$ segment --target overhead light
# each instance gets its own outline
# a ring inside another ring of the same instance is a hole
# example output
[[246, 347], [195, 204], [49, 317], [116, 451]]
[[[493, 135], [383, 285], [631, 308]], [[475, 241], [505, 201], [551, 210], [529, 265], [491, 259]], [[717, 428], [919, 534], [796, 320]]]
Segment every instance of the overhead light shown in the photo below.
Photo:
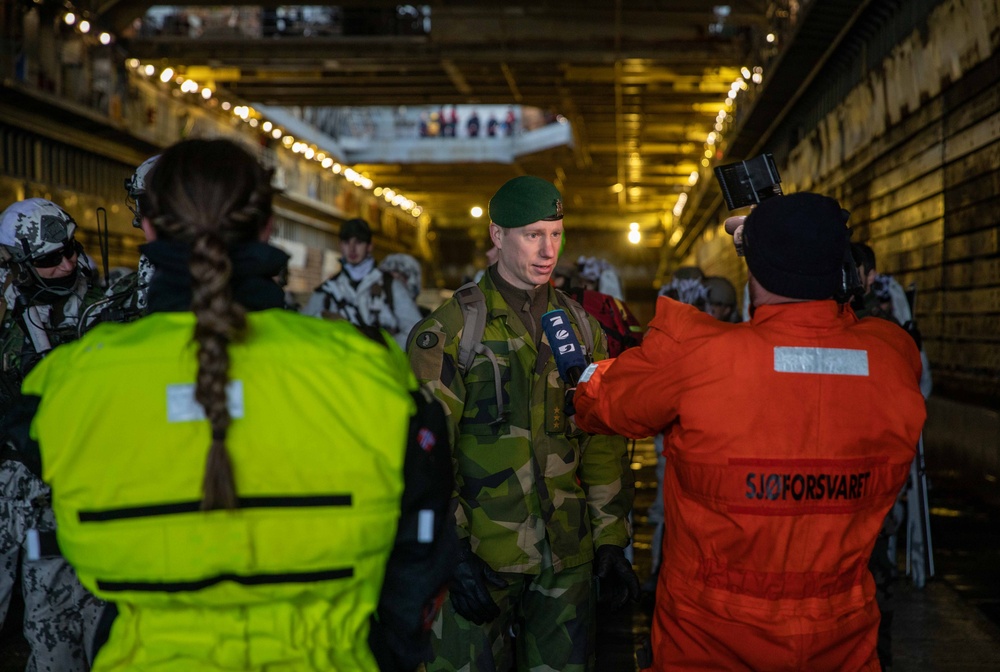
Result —
[[328, 169], [332, 166], [334, 162], [332, 158], [327, 157], [322, 160], [321, 166]]
[[615, 183], [611, 188], [612, 191], [616, 193], [620, 193], [624, 190], [624, 186], [620, 183]]
[[630, 230], [627, 236], [628, 241], [632, 244], [638, 244], [641, 240], [641, 234], [638, 229]]
[[160, 75], [160, 79], [163, 83], [167, 83], [172, 79], [174, 75], [174, 71], [168, 67], [162, 71]]
[[89, 21], [83, 19], [79, 24], [79, 30], [85, 34], [89, 32], [91, 26]]
[[414, 217], [418, 217], [422, 212], [422, 209], [419, 207], [414, 207], [411, 212], [411, 213]]
[[74, 13], [70, 12], [64, 16], [64, 21], [66, 24], [71, 26], [74, 25], [76, 21], [76, 17]]
[[275, 139], [280, 139], [282, 136], [282, 132], [279, 128], [274, 128], [271, 133], [272, 137]]
[[769, 43], [774, 43], [776, 39], [776, 37], [774, 33], [768, 33], [766, 37], [766, 41]]
[[111, 41], [111, 35], [106, 32], [102, 32], [99, 36], [99, 40], [102, 45], [109, 45]]
[[639, 230], [639, 226], [638, 222], [630, 222], [629, 227], [630, 231], [637, 231]]
[[312, 147], [307, 147], [304, 151], [304, 156], [308, 159], [312, 159], [315, 155], [315, 151]]
[[127, 61], [127, 64], [130, 68], [135, 69], [139, 68], [141, 62], [137, 59], [133, 58]]
[[225, 102], [222, 102], [221, 107], [223, 110], [227, 111], [231, 109], [231, 103], [227, 101], [223, 101]]
[[155, 73], [155, 69], [153, 65], [149, 64], [147, 64], [144, 68], [144, 72], [146, 76], [151, 76]]
[[691, 172], [688, 179], [688, 184], [692, 186], [698, 182], [700, 176], [699, 172], [696, 170]]
[[476, 206], [471, 209], [470, 213], [472, 217], [477, 218], [481, 217], [483, 213], [483, 208]]
[[208, 87], [204, 87], [201, 92], [203, 99], [207, 100], [211, 99], [212, 95], [213, 95], [212, 90]]
[[267, 132], [269, 133], [272, 129], [273, 125], [270, 121], [265, 121], [262, 125], [262, 131]]
[[741, 69], [741, 74], [742, 74], [744, 78], [749, 78], [751, 77], [751, 73], [749, 69], [745, 66], [744, 65]]

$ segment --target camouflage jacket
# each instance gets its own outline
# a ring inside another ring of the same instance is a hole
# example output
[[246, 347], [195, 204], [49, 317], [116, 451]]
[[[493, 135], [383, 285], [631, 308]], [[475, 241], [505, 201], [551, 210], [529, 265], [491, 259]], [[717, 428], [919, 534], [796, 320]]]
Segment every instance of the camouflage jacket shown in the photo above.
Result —
[[[486, 298], [487, 319], [482, 342], [494, 353], [500, 368], [505, 416], [498, 419], [493, 365], [486, 356], [478, 353], [463, 378], [457, 366], [457, 350], [464, 323], [458, 300], [450, 299], [415, 328], [408, 351], [415, 374], [444, 403], [449, 416], [456, 484], [452, 505], [460, 538], [468, 538], [474, 552], [498, 571], [535, 574], [550, 566], [557, 571], [591, 561], [596, 547], [607, 544], [624, 547], [631, 536], [626, 517], [632, 505], [634, 486], [623, 437], [587, 435], [564, 415], [565, 389], [544, 336], [539, 350], [517, 314], [504, 301], [487, 272], [478, 283]], [[598, 322], [589, 317], [595, 339], [595, 359], [605, 359], [608, 350]], [[549, 310], [561, 307], [554, 289], [549, 289]]]
[[[130, 321], [140, 314], [136, 304], [137, 288], [137, 277], [135, 273], [124, 276], [107, 290], [91, 286], [88, 277], [81, 275], [73, 294], [53, 305], [41, 305], [28, 308], [20, 320], [16, 319], [19, 290], [8, 281], [9, 276], [5, 270], [0, 269], [0, 389], [0, 419], [4, 416], [6, 409], [19, 394], [21, 380], [40, 358], [53, 347], [76, 339], [81, 331], [78, 326], [82, 317], [87, 320], [87, 330], [102, 321]], [[36, 338], [44, 344], [39, 351], [38, 344], [24, 330], [26, 324], [36, 329]]]

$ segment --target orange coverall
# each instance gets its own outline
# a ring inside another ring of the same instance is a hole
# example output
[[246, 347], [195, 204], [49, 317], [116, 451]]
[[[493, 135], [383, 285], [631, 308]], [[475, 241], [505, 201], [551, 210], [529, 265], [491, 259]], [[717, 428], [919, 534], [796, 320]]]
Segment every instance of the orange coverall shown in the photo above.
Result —
[[875, 648], [879, 618], [874, 583], [866, 566], [882, 522], [904, 484], [926, 414], [919, 388], [921, 365], [917, 348], [906, 331], [882, 319], [861, 319], [831, 300], [761, 306], [748, 324], [725, 324], [669, 298], [661, 298], [642, 345], [586, 371], [576, 393], [576, 420], [583, 430], [642, 438], [665, 430], [665, 538], [652, 635], [654, 670], [880, 670]]

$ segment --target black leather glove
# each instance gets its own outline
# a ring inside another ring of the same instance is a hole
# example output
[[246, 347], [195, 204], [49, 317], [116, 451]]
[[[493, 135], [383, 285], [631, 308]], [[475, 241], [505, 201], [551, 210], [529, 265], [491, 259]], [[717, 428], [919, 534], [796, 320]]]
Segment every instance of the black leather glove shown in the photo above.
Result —
[[471, 550], [467, 543], [463, 543], [459, 556], [459, 563], [452, 576], [449, 586], [452, 604], [459, 615], [479, 626], [500, 616], [500, 609], [490, 595], [487, 583], [499, 588], [505, 587], [509, 584]]
[[640, 593], [640, 584], [630, 562], [626, 559], [622, 548], [611, 545], [602, 545], [597, 550], [594, 562], [595, 567], [594, 573], [600, 579], [599, 602], [608, 604], [611, 608], [616, 610], [624, 606], [627, 601], [637, 601]]

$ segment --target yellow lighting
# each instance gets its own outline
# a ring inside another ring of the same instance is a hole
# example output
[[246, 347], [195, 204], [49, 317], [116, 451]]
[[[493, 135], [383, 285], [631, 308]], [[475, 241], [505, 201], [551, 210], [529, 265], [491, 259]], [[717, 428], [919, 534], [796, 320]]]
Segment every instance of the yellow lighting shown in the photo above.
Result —
[[164, 69], [160, 76], [160, 80], [165, 83], [169, 82], [173, 78], [174, 72], [170, 67]]
[[384, 190], [380, 187], [376, 187], [373, 192], [375, 196], [381, 196]]
[[329, 169], [332, 166], [334, 162], [334, 160], [328, 157], [323, 159], [321, 164], [323, 168]]
[[290, 135], [286, 135], [282, 141], [283, 143], [286, 147], [290, 147], [294, 142], [294, 137]]
[[752, 81], [757, 84], [763, 83], [762, 82], [763, 77], [761, 73], [754, 73], [752, 76]]
[[769, 43], [774, 43], [776, 39], [776, 38], [775, 34], [771, 33], [769, 33], [766, 37], [766, 41]]
[[706, 158], [710, 158], [713, 156], [713, 152], [711, 149], [707, 149], [705, 152], [705, 156]]
[[671, 245], [675, 245], [681, 240], [683, 233], [682, 229], [678, 228], [672, 235], [669, 241]]
[[70, 12], [64, 16], [64, 20], [67, 25], [73, 25], [76, 21], [76, 17], [74, 13]]
[[304, 154], [305, 158], [310, 159], [312, 159], [315, 155], [315, 151], [313, 148], [309, 147], [305, 149]]
[[362, 178], [361, 186], [366, 189], [371, 190], [374, 185], [373, 181], [369, 178]]
[[734, 100], [737, 95], [737, 91], [735, 90], [730, 90], [729, 94], [728, 92], [728, 97], [731, 101], [733, 98]]
[[475, 218], [481, 217], [483, 213], [483, 209], [478, 206], [474, 206], [470, 211], [471, 216]]
[[79, 30], [83, 33], [88, 33], [91, 26], [88, 20], [82, 20], [79, 24]]
[[144, 68], [144, 72], [146, 76], [151, 76], [155, 73], [155, 69], [153, 65], [147, 64]]
[[418, 217], [422, 212], [422, 209], [419, 207], [414, 207], [411, 212], [411, 213], [414, 217]]
[[701, 164], [702, 166], [707, 167], [711, 164], [707, 158], [706, 159], [702, 159]]
[[257, 127], [259, 122], [256, 118], [251, 118], [249, 121], [250, 126], [254, 128], [256, 128]]
[[692, 186], [698, 182], [700, 175], [697, 170], [690, 173], [688, 180], [688, 184]]
[[317, 161], [324, 162], [324, 161], [327, 157], [325, 153], [321, 152], [317, 152], [316, 157], [315, 157]]
[[707, 137], [707, 143], [710, 145], [714, 145], [717, 139], [716, 133], [711, 131]]
[[723, 124], [721, 122], [717, 122], [714, 127], [716, 131], [717, 131], [721, 132], [723, 128]]
[[629, 227], [630, 231], [638, 231], [639, 229], [639, 224], [636, 222], [630, 222]]
[[133, 69], [137, 69], [140, 65], [140, 61], [138, 59], [132, 58], [127, 61], [127, 65], [131, 68]]
[[230, 110], [231, 109], [231, 105], [232, 104], [227, 101], [225, 101], [221, 104], [221, 108], [226, 111]]
[[106, 45], [110, 44], [111, 40], [111, 35], [106, 32], [102, 32], [99, 36], [99, 40], [101, 44]]
[[265, 132], [270, 132], [272, 129], [272, 123], [269, 121], [265, 121], [262, 125], [262, 130]]
[[271, 133], [272, 137], [275, 139], [280, 139], [282, 136], [282, 132], [279, 128], [274, 128]]
[[744, 65], [741, 69], [741, 74], [742, 74], [744, 78], [749, 78], [751, 77], [751, 73], [749, 69], [745, 66]]
[[624, 190], [624, 186], [620, 183], [615, 183], [611, 188], [613, 192], [618, 193], [622, 192]]
[[641, 233], [637, 230], [630, 230], [627, 237], [629, 242], [632, 244], [638, 244], [641, 240]]
[[331, 169], [333, 173], [338, 174], [342, 171], [342, 166], [338, 163], [334, 163], [333, 167]]
[[733, 102], [731, 98], [727, 98], [725, 102], [725, 106], [728, 108], [730, 108], [733, 106]]
[[201, 92], [201, 97], [202, 95], [203, 99], [207, 100], [211, 99], [212, 95], [212, 90], [208, 87], [204, 87]]

